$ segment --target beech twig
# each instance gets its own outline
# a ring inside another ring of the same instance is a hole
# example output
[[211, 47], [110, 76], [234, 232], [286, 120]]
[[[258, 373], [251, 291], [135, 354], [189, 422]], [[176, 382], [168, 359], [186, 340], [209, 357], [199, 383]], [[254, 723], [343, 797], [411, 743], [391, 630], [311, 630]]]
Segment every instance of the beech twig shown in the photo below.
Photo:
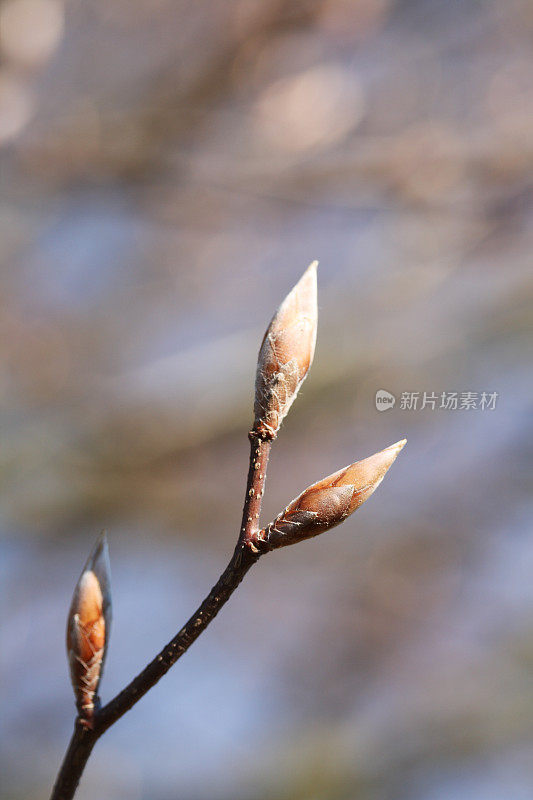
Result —
[[255, 390], [254, 423], [249, 435], [251, 451], [241, 527], [236, 547], [227, 567], [198, 609], [176, 635], [144, 669], [108, 704], [101, 708], [97, 694], [109, 641], [111, 613], [107, 543], [103, 535], [90, 556], [75, 589], [67, 623], [67, 648], [78, 713], [72, 737], [51, 795], [51, 800], [69, 800], [73, 797], [88, 759], [97, 740], [153, 687], [188, 649], [214, 618], [238, 586], [248, 571], [265, 552], [309, 538], [332, 528], [348, 517], [374, 492], [406, 441], [402, 441], [362, 461], [352, 464], [307, 488], [264, 529], [260, 529], [259, 520], [270, 449], [282, 422], [294, 400], [312, 362], [317, 328], [316, 265], [314, 261], [278, 309], [267, 330], [259, 352]]

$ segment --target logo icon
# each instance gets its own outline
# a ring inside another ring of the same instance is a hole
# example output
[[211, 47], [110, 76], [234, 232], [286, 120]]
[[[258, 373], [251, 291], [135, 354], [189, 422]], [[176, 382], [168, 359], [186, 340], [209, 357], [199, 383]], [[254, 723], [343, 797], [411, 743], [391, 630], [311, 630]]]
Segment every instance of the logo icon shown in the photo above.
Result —
[[378, 411], [384, 411], [392, 409], [394, 407], [396, 400], [395, 396], [389, 392], [383, 389], [381, 389], [376, 392], [375, 399], [375, 406]]

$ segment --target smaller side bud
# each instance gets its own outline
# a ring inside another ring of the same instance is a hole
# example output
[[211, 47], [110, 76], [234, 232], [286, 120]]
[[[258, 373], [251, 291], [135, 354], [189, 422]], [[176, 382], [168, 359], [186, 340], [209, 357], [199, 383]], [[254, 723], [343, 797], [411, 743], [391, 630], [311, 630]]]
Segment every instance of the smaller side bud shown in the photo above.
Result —
[[390, 467], [407, 441], [403, 440], [361, 461], [353, 463], [305, 489], [283, 512], [260, 533], [261, 540], [267, 543], [269, 550], [292, 544], [317, 535], [334, 527], [342, 522], [366, 501], [379, 485]]
[[317, 307], [317, 286], [316, 273], [318, 261], [311, 264], [280, 306], [267, 329], [259, 352], [256, 377], [254, 412], [255, 416], [254, 431], [267, 438], [275, 438], [283, 419], [287, 414], [312, 363], [315, 348], [318, 316]]
[[110, 572], [108, 548], [105, 531], [99, 538], [87, 561], [75, 588], [67, 622], [66, 645], [72, 683], [79, 715], [88, 727], [92, 727], [98, 688], [102, 675], [109, 640], [111, 619]]

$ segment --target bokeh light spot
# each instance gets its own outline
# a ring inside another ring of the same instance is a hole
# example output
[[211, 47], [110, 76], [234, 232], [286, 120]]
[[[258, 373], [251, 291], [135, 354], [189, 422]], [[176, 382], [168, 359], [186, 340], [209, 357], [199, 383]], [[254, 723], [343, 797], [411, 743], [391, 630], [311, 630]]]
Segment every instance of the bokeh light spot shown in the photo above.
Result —
[[33, 67], [43, 63], [53, 54], [61, 39], [64, 27], [64, 7], [58, 0], [7, 0], [0, 9], [0, 38], [2, 54], [9, 61], [19, 66]]
[[260, 140], [277, 150], [299, 153], [320, 150], [340, 141], [361, 122], [364, 111], [364, 94], [359, 80], [354, 74], [338, 66], [323, 64], [293, 76], [276, 81], [267, 88], [257, 104], [254, 116], [254, 130]]

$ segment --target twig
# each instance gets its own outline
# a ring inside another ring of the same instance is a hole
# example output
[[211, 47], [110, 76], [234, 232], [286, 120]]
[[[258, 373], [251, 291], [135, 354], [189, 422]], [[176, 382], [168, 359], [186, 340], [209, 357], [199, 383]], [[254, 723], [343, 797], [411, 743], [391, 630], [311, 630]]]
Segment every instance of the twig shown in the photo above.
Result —
[[96, 712], [92, 729], [84, 725], [82, 721], [77, 720], [72, 738], [51, 796], [52, 800], [68, 800], [73, 797], [88, 759], [97, 740], [153, 687], [188, 649], [214, 618], [241, 582], [247, 572], [260, 556], [260, 552], [250, 545], [238, 544], [228, 566], [203, 602], [180, 631], [142, 671], [113, 700]]
[[86, 563], [75, 590], [68, 618], [67, 645], [72, 680], [79, 714], [70, 743], [52, 791], [51, 800], [69, 800], [73, 797], [91, 752], [98, 739], [151, 689], [189, 648], [214, 618], [262, 554], [316, 535], [342, 522], [374, 492], [402, 446], [402, 442], [343, 469], [307, 488], [268, 525], [260, 531], [259, 520], [271, 445], [307, 373], [313, 358], [316, 334], [316, 264], [314, 262], [281, 305], [267, 330], [259, 353], [254, 407], [255, 421], [249, 436], [251, 448], [241, 528], [235, 550], [225, 570], [200, 606], [178, 633], [144, 669], [107, 705], [100, 707], [98, 690], [109, 639], [111, 616], [108, 557], [105, 536], [101, 537]]
[[82, 774], [97, 739], [94, 731], [87, 728], [79, 718], [75, 722], [74, 731], [53, 788], [51, 796], [52, 800], [67, 800], [74, 796]]
[[249, 434], [251, 448], [250, 453], [249, 467], [239, 541], [242, 545], [248, 543], [254, 546], [259, 526], [259, 520], [269, 457], [272, 444], [274, 437], [269, 438], [252, 429]]
[[251, 446], [250, 461], [243, 512], [243, 519], [239, 540], [229, 564], [203, 602], [179, 632], [143, 670], [108, 704], [96, 711], [92, 728], [87, 727], [81, 720], [77, 720], [72, 738], [52, 792], [51, 800], [69, 800], [73, 797], [88, 759], [97, 740], [153, 687], [188, 649], [211, 622], [241, 582], [248, 571], [257, 561], [265, 548], [258, 547], [254, 542], [259, 527], [258, 522], [264, 488], [271, 441], [252, 430], [249, 435]]

